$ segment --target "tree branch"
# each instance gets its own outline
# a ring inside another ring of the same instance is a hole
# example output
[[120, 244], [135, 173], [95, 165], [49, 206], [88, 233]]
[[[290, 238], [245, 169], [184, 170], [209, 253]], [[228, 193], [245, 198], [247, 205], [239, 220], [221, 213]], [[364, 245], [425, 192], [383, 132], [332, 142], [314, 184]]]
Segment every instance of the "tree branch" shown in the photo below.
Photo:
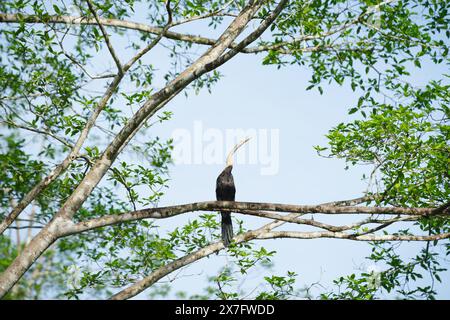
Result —
[[[159, 268], [144, 278], [119, 292], [111, 297], [112, 300], [121, 300], [128, 299], [138, 294], [159, 280], [172, 272], [201, 259], [221, 250], [221, 249], [225, 248], [222, 241], [220, 241], [207, 246], [172, 262], [163, 267]], [[256, 230], [244, 233], [233, 238], [236, 243], [246, 242], [256, 238], [259, 235], [272, 229], [282, 225], [285, 222], [276, 221], [268, 224]], [[291, 217], [295, 217], [299, 214], [292, 214]]]
[[[97, 20], [90, 18], [71, 16], [50, 16], [45, 21], [34, 15], [10, 14], [0, 13], [0, 23], [17, 23], [21, 21], [24, 21], [28, 23], [56, 23], [72, 25], [97, 25]], [[139, 23], [117, 19], [99, 18], [100, 23], [104, 26], [108, 26], [134, 30], [158, 35], [162, 34], [164, 28], [151, 26], [141, 23]], [[206, 45], [211, 46], [216, 44], [218, 40], [200, 36], [175, 32], [166, 32], [165, 37], [169, 39], [193, 43], [201, 45]], [[230, 44], [229, 47], [233, 48], [234, 44]]]
[[[350, 229], [346, 227], [337, 227], [318, 223], [308, 222], [305, 220], [298, 220], [285, 216], [269, 213], [272, 212], [282, 212], [308, 214], [372, 214], [405, 215], [411, 218], [431, 215], [436, 212], [436, 208], [406, 208], [384, 207], [350, 206], [310, 205], [295, 205], [271, 203], [238, 202], [228, 201], [208, 201], [165, 207], [144, 209], [115, 215], [109, 215], [93, 219], [68, 226], [61, 236], [65, 236], [119, 223], [140, 220], [149, 218], [160, 219], [164, 219], [188, 212], [203, 211], [227, 211], [296, 223], [307, 224], [322, 228], [329, 228], [334, 231]], [[372, 223], [379, 223], [380, 220], [368, 220], [363, 224]], [[388, 220], [381, 220], [383, 224]]]
[[269, 14], [267, 18], [263, 20], [259, 26], [251, 33], [232, 49], [224, 54], [214, 62], [218, 65], [221, 65], [229, 60], [262, 35], [266, 30], [274, 21], [279, 15], [282, 11], [289, 0], [281, 0], [275, 9]]
[[446, 233], [434, 235], [424, 236], [426, 235], [398, 235], [394, 234], [388, 235], [373, 235], [375, 234], [355, 236], [350, 234], [339, 232], [307, 232], [285, 231], [272, 231], [258, 236], [258, 239], [267, 239], [288, 238], [305, 239], [328, 238], [346, 239], [360, 241], [434, 241], [446, 239], [450, 238], [450, 233]]
[[11, 120], [7, 119], [8, 120], [0, 121], [0, 123], [4, 123], [13, 127], [37, 133], [43, 135], [48, 136], [58, 141], [64, 145], [70, 148], [74, 147], [73, 146], [69, 141], [68, 143], [67, 139], [62, 138], [48, 130], [47, 131], [35, 128], [31, 126], [27, 126], [16, 123]]

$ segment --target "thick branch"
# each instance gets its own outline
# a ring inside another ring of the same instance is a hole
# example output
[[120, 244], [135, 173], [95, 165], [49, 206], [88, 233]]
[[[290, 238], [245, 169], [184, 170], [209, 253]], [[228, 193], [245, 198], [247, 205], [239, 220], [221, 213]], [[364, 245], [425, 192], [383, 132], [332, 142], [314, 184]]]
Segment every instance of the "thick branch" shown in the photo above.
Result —
[[[287, 54], [293, 53], [289, 50], [282, 48], [287, 45], [317, 39], [328, 37], [348, 28], [351, 24], [348, 23], [334, 30], [317, 35], [307, 35], [299, 37], [294, 40], [275, 44], [265, 44], [247, 48], [232, 41], [227, 47], [236, 51], [249, 54], [263, 52], [271, 50], [278, 50], [280, 53]], [[0, 13], [0, 23], [16, 23], [23, 21], [30, 23], [56, 23], [72, 25], [97, 25], [97, 20], [90, 18], [71, 16], [50, 16], [45, 21], [34, 15], [28, 15], [8, 14]], [[146, 25], [146, 24], [116, 19], [99, 18], [100, 25], [129, 29], [158, 35], [162, 34], [164, 28]], [[165, 33], [164, 37], [172, 40], [181, 41], [201, 45], [214, 46], [219, 40], [201, 36], [170, 31]], [[309, 47], [296, 50], [308, 52], [320, 50], [316, 47]]]
[[354, 206], [365, 202], [369, 203], [373, 201], [379, 197], [379, 194], [370, 194], [361, 197], [347, 200], [342, 200], [330, 202], [324, 204], [322, 205], [337, 206]]
[[88, 5], [89, 9], [94, 16], [96, 22], [100, 29], [106, 44], [111, 55], [117, 67], [120, 74], [123, 73], [123, 68], [119, 59], [111, 43], [109, 36], [106, 31], [100, 20], [100, 19], [93, 5], [90, 0], [86, 0], [86, 1]]
[[55, 222], [51, 222], [39, 232], [23, 250], [20, 255], [21, 259], [16, 259], [9, 265], [7, 270], [0, 274], [0, 299], [10, 290], [20, 277], [18, 274], [22, 274], [27, 271], [29, 267], [33, 264], [40, 255], [40, 253], [47, 249], [57, 238], [56, 234], [59, 223]]

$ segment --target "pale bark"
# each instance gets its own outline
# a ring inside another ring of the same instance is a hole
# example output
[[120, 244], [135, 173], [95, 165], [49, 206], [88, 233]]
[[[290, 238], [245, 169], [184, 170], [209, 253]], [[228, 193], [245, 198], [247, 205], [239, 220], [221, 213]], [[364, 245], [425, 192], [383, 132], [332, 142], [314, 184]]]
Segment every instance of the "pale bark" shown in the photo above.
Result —
[[[382, 220], [370, 217], [361, 221], [343, 226], [333, 226], [321, 223], [312, 219], [300, 219], [299, 216], [309, 213], [298, 210], [297, 213], [293, 213], [283, 216], [275, 215], [265, 212], [261, 212], [239, 211], [239, 209], [235, 208], [233, 212], [239, 212], [277, 220], [266, 225], [256, 230], [246, 232], [233, 238], [233, 241], [237, 244], [254, 240], [264, 240], [282, 238], [309, 239], [326, 238], [344, 239], [356, 241], [436, 241], [450, 238], [450, 233], [446, 233], [434, 235], [385, 235], [368, 234], [356, 232], [352, 233], [345, 233], [340, 231], [353, 229], [369, 223], [378, 223], [382, 225], [369, 230], [369, 232], [375, 232], [395, 222], [402, 221], [413, 221], [421, 217], [406, 214], [406, 216]], [[110, 298], [113, 300], [119, 300], [130, 299], [143, 291], [164, 277], [177, 270], [192, 263], [208, 256], [225, 248], [222, 241], [210, 244], [194, 252], [171, 262], [164, 266], [159, 268], [147, 276], [115, 294]], [[287, 222], [308, 225], [329, 230], [327, 231], [302, 232], [282, 231], [272, 231]], [[333, 207], [339, 213], [341, 207], [333, 205], [338, 203], [342, 203], [346, 204], [350, 203], [357, 204], [367, 201], [373, 197], [365, 196], [357, 199], [331, 202], [332, 206], [326, 203], [318, 206], [292, 206], [286, 205], [291, 209], [294, 207], [302, 208], [311, 207]], [[442, 211], [441, 208], [427, 209], [423, 212], [425, 215], [434, 214], [450, 214], [449, 212]], [[280, 207], [280, 205], [268, 204], [259, 204], [263, 207]], [[161, 218], [165, 215], [155, 215], [155, 217]], [[349, 207], [344, 207], [343, 210], [347, 211]], [[79, 228], [81, 224], [72, 227]], [[217, 209], [223, 209], [222, 206]]]
[[260, 239], [294, 238], [297, 239], [308, 239], [327, 238], [346, 239], [360, 241], [436, 241], [450, 238], [450, 233], [445, 233], [433, 235], [397, 235], [393, 234], [389, 235], [377, 235], [373, 234], [356, 236], [340, 232], [305, 232], [283, 231], [274, 231], [272, 232], [268, 232], [258, 237]]
[[[44, 251], [59, 238], [115, 224], [149, 218], [158, 219], [172, 217], [186, 212], [203, 211], [231, 211], [275, 220], [262, 228], [239, 235], [234, 239], [237, 243], [257, 239], [291, 238], [310, 239], [327, 237], [363, 241], [425, 241], [446, 239], [450, 237], [449, 233], [425, 236], [419, 235], [376, 235], [375, 232], [395, 222], [402, 221], [416, 221], [422, 217], [432, 215], [449, 215], [448, 204], [437, 208], [401, 208], [358, 206], [353, 205], [373, 200], [373, 196], [346, 201], [340, 201], [319, 205], [294, 205], [271, 203], [229, 202], [209, 201], [159, 208], [146, 209], [115, 215], [108, 215], [75, 224], [71, 220], [109, 169], [118, 155], [148, 119], [191, 83], [206, 73], [217, 68], [240, 52], [256, 52], [273, 49], [269, 46], [247, 47], [262, 35], [280, 13], [288, 1], [281, 0], [276, 7], [259, 26], [239, 43], [234, 42], [265, 1], [251, 1], [234, 19], [218, 39], [212, 39], [168, 31], [171, 25], [170, 6], [167, 6], [169, 17], [167, 25], [163, 28], [114, 19], [105, 19], [98, 16], [90, 1], [86, 0], [94, 16], [92, 19], [66, 16], [52, 16], [45, 22], [34, 16], [7, 14], [0, 14], [0, 22], [15, 23], [23, 19], [28, 23], [61, 23], [77, 25], [95, 25], [100, 27], [109, 51], [119, 71], [100, 100], [66, 159], [26, 195], [22, 200], [0, 224], [0, 235], [39, 193], [66, 170], [79, 153], [98, 117], [117, 88], [127, 70], [164, 37], [171, 39], [196, 43], [210, 46], [206, 52], [165, 87], [154, 94], [140, 108], [114, 138], [49, 224], [44, 227], [30, 242], [8, 268], [0, 277], [0, 297], [4, 296]], [[148, 32], [159, 35], [152, 42], [133, 57], [129, 62], [122, 66], [106, 32], [104, 26], [120, 27]], [[156, 271], [113, 297], [117, 299], [130, 298], [173, 271], [222, 249], [223, 245], [219, 242], [207, 246], [187, 256], [181, 258]], [[398, 216], [387, 219], [377, 219], [370, 217], [352, 224], [336, 226], [309, 219], [300, 219], [299, 216], [306, 214], [336, 214], [393, 215]], [[293, 223], [315, 227], [324, 230], [310, 232], [271, 231], [285, 223]], [[308, 36], [292, 41], [304, 41], [327, 36], [343, 31], [359, 21], [355, 20], [322, 35]], [[379, 225], [363, 233], [353, 232], [344, 232], [371, 223]], [[306, 51], [321, 50], [320, 46], [302, 49]], [[285, 215], [278, 214], [283, 212], [291, 214]], [[279, 43], [280, 48], [286, 44]], [[382, 5], [392, 1], [387, 0]]]
[[[140, 293], [165, 276], [176, 270], [210, 255], [221, 250], [221, 249], [225, 248], [222, 242], [216, 242], [178, 259], [170, 263], [163, 267], [158, 269], [142, 279], [117, 293], [110, 298], [113, 300], [121, 300], [128, 299]], [[237, 244], [245, 241], [249, 241], [256, 238], [260, 234], [271, 230], [284, 224], [286, 222], [278, 221], [274, 221], [256, 230], [250, 231], [232, 238]], [[291, 214], [290, 217], [295, 218], [301, 214]]]

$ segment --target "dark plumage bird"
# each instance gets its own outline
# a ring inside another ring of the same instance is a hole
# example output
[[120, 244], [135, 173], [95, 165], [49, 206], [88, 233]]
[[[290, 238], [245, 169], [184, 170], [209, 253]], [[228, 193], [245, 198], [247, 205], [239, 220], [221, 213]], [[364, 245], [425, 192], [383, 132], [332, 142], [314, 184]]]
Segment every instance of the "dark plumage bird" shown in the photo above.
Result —
[[[231, 165], [225, 168], [218, 177], [216, 183], [216, 199], [219, 201], [234, 201], [236, 189], [235, 188], [233, 176], [231, 172], [233, 166]], [[222, 231], [222, 239], [226, 247], [230, 244], [233, 237], [233, 228], [232, 224], [231, 215], [229, 212], [225, 212], [221, 211], [222, 221], [221, 227]]]
[[[218, 177], [216, 181], [216, 199], [219, 201], [235, 201], [235, 195], [236, 191], [233, 176], [231, 172], [233, 167], [233, 155], [237, 150], [240, 147], [247, 142], [251, 138], [246, 138], [246, 139], [237, 144], [230, 152], [227, 157], [226, 166], [225, 168]], [[221, 211], [222, 220], [221, 224], [222, 234], [222, 240], [225, 247], [229, 246], [233, 237], [233, 228], [232, 224], [231, 213], [227, 212]]]

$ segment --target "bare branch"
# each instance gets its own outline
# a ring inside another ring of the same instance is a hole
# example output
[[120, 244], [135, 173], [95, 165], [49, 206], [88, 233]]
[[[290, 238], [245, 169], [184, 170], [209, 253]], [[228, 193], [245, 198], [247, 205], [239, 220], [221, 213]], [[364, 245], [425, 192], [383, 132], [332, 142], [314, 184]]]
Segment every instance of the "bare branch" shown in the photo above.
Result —
[[[95, 25], [97, 24], [96, 20], [92, 18], [88, 18], [72, 16], [49, 16], [48, 20], [44, 21], [37, 16], [27, 15], [9, 14], [0, 13], [0, 23], [16, 23], [20, 21], [24, 21], [28, 23], [59, 23], [71, 25]], [[100, 23], [104, 26], [116, 27], [134, 30], [159, 35], [163, 32], [163, 28], [151, 26], [145, 24], [117, 19], [113, 19], [99, 18]], [[200, 36], [175, 32], [167, 32], [165, 37], [169, 39], [211, 46], [216, 44], [217, 40]], [[230, 48], [232, 48], [233, 44], [230, 44]]]
[[166, 1], [166, 8], [168, 15], [167, 23], [166, 23], [165, 27], [161, 29], [161, 31], [158, 35], [149, 45], [145, 47], [134, 56], [123, 68], [127, 70], [137, 61], [144, 55], [155, 47], [160, 41], [168, 32], [169, 28], [172, 27], [172, 11], [170, 7], [170, 0]]
[[64, 49], [64, 47], [62, 41], [58, 39], [58, 42], [61, 49], [63, 53], [68, 59], [82, 70], [90, 79], [94, 80], [110, 78], [114, 78], [116, 74], [109, 74], [91, 75], [87, 70], [81, 63], [77, 61], [75, 57], [74, 57]]
[[227, 52], [216, 61], [217, 65], [220, 65], [229, 60], [253, 42], [263, 34], [266, 30], [274, 21], [282, 11], [289, 0], [281, 0], [277, 6], [260, 25], [234, 48]]
[[[396, 1], [397, 0], [386, 0], [376, 5], [369, 7], [367, 11], [363, 12], [355, 18], [342, 24], [328, 31], [315, 35], [303, 35], [290, 41], [285, 41], [274, 44], [265, 44], [246, 48], [245, 46], [241, 48], [235, 43], [230, 43], [229, 48], [244, 53], [257, 53], [272, 50], [276, 50], [283, 54], [290, 54], [296, 51], [303, 51], [308, 52], [317, 51], [318, 47], [311, 47], [293, 50], [286, 49], [283, 47], [297, 43], [313, 40], [321, 39], [332, 36], [344, 31], [353, 26], [360, 23], [364, 17], [372, 13], [381, 7]], [[29, 15], [5, 14], [0, 14], [0, 22], [6, 22], [13, 23], [23, 21], [30, 23], [63, 23], [71, 25], [93, 25], [98, 24], [96, 20], [83, 17], [69, 16], [49, 16], [46, 21], [41, 20], [38, 16]], [[164, 28], [151, 26], [145, 24], [117, 19], [111, 19], [99, 18], [101, 25], [117, 27], [155, 34], [161, 34]], [[168, 32], [164, 35], [169, 39], [193, 43], [201, 45], [206, 45], [213, 46], [218, 40], [205, 37], [175, 32]], [[213, 16], [228, 15], [222, 14], [220, 8], [216, 15], [210, 13], [196, 17], [174, 22], [173, 26], [179, 25], [200, 19], [208, 18]], [[228, 16], [237, 17], [237, 15], [230, 15]]]
[[[270, 212], [258, 211], [240, 211], [239, 213], [271, 219], [281, 221], [303, 225], [306, 225], [334, 232], [349, 230], [355, 229], [367, 224], [381, 224], [381, 226], [371, 229], [363, 233], [371, 233], [386, 227], [391, 224], [396, 222], [403, 221], [416, 221], [422, 216], [409, 216], [397, 217], [389, 219], [377, 219], [370, 217], [360, 221], [346, 225], [338, 226], [327, 224], [321, 222], [313, 219], [301, 219], [297, 217], [293, 217], [289, 215], [282, 215]], [[358, 233], [359, 236], [361, 233]]]
[[[311, 239], [322, 238], [334, 238], [361, 241], [421, 241], [440, 240], [450, 238], [450, 233], [446, 233], [438, 235], [426, 236], [398, 235], [358, 235], [339, 232], [332, 232], [328, 231], [324, 232], [303, 232], [281, 231], [271, 231], [287, 222], [300, 221], [299, 217], [300, 213], [293, 213], [282, 218], [286, 221], [274, 221], [256, 230], [246, 232], [237, 236], [232, 240], [237, 244], [254, 240], [285, 238]], [[221, 250], [225, 248], [221, 241], [209, 245], [159, 268], [147, 276], [112, 296], [111, 299], [116, 300], [120, 300], [132, 298], [172, 272], [201, 259]], [[412, 217], [407, 217], [403, 218], [395, 218], [391, 220], [398, 219], [407, 219]], [[384, 223], [389, 220], [383, 220]], [[371, 221], [379, 221], [375, 219]]]
[[[76, 159], [79, 155], [79, 151], [87, 138], [90, 131], [95, 124], [98, 117], [119, 85], [125, 74], [138, 60], [156, 46], [170, 26], [171, 16], [170, 6], [168, 8], [169, 18], [169, 22], [158, 37], [147, 46], [130, 59], [123, 67], [123, 72], [116, 75], [109, 85], [106, 91], [87, 121], [85, 126], [81, 132], [75, 144], [66, 158], [49, 173], [49, 175], [42, 180], [20, 201], [0, 224], [0, 233], [1, 235], [17, 217], [31, 202], [43, 190], [50, 184], [63, 172], [67, 169], [74, 159]], [[1, 23], [3, 14], [0, 14], [0, 21]], [[170, 1], [167, 2], [169, 5]]]
[[32, 127], [26, 126], [16, 123], [11, 120], [3, 120], [5, 121], [0, 121], [0, 123], [2, 122], [8, 125], [21, 129], [37, 133], [48, 136], [58, 141], [64, 145], [70, 148], [74, 147], [73, 146], [73, 145], [68, 142], [67, 139], [60, 137], [53, 133], [48, 130], [47, 131], [39, 129]]
[[44, 227], [42, 226], [10, 226], [9, 229], [17, 230], [26, 229], [30, 230], [31, 229], [41, 229]]

